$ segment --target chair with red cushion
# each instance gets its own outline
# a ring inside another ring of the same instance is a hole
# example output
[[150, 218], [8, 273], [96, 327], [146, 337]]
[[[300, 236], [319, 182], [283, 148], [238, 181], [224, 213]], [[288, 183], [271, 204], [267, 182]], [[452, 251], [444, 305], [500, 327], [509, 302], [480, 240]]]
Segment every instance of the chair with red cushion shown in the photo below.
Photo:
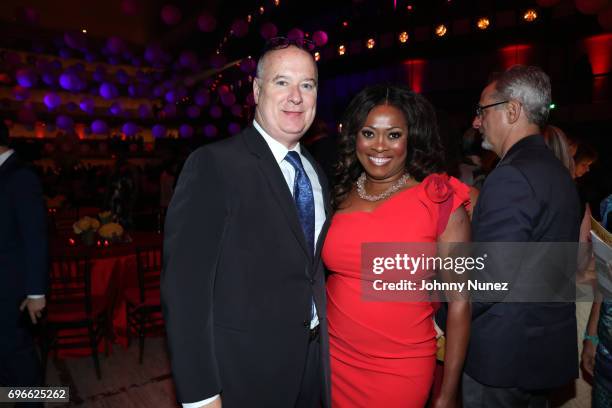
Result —
[[126, 291], [127, 336], [129, 345], [132, 332], [139, 337], [139, 363], [142, 364], [143, 358], [145, 336], [149, 333], [163, 329], [163, 320], [161, 312], [160, 287], [160, 276], [162, 265], [162, 250], [160, 245], [153, 245], [136, 248], [138, 281], [138, 288], [131, 288]]
[[90, 260], [81, 256], [69, 256], [53, 257], [51, 261], [50, 276], [50, 284], [47, 305], [47, 315], [44, 323], [43, 362], [45, 368], [49, 351], [54, 350], [57, 359], [57, 351], [63, 349], [78, 349], [89, 348], [93, 359], [97, 379], [101, 378], [98, 350], [100, 341], [104, 339], [105, 349], [108, 355], [109, 314], [108, 295], [92, 296], [91, 287], [91, 265]]

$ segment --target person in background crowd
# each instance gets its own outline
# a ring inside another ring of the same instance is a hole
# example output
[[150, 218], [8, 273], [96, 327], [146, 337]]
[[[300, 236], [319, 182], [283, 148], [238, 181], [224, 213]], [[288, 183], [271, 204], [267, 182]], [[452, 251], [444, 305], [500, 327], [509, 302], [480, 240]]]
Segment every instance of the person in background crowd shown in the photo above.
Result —
[[[473, 215], [472, 226], [473, 241], [485, 243], [506, 242], [578, 242], [581, 215], [578, 196], [569, 172], [547, 147], [541, 133], [547, 121], [551, 97], [550, 79], [539, 67], [516, 65], [495, 77], [482, 91], [473, 125], [484, 136], [483, 147], [495, 152], [501, 161], [486, 179]], [[550, 390], [568, 383], [578, 375], [575, 308], [574, 303], [474, 303], [471, 337], [463, 380], [463, 408], [516, 407], [547, 407]], [[521, 278], [522, 269], [518, 259], [509, 259], [507, 254], [500, 254], [504, 259], [495, 260], [492, 254], [487, 261], [489, 265], [504, 264], [503, 268], [485, 270], [494, 281], [510, 281]], [[530, 260], [534, 268], [544, 272], [547, 254], [534, 254]]]
[[[8, 147], [9, 131], [4, 121], [0, 119], [0, 387], [28, 387], [41, 386], [42, 375], [40, 362], [31, 337], [29, 323], [37, 324], [46, 305], [45, 295], [48, 283], [46, 212], [43, 197], [41, 184], [36, 174], [21, 162], [14, 151]], [[42, 407], [43, 403], [26, 403], [22, 406]]]

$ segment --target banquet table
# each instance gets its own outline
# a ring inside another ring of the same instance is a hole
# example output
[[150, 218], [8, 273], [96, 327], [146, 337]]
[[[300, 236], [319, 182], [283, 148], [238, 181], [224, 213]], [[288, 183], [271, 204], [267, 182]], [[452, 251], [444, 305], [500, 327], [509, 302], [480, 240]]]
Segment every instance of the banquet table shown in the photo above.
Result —
[[[91, 263], [91, 291], [93, 300], [107, 302], [112, 320], [112, 329], [111, 338], [114, 343], [127, 347], [126, 291], [138, 287], [138, 277], [136, 255], [137, 247], [144, 247], [159, 246], [161, 252], [163, 236], [157, 233], [145, 232], [130, 232], [131, 242], [106, 244], [102, 239], [97, 240], [93, 246], [84, 246], [77, 237], [65, 238], [57, 238], [50, 243], [50, 258], [74, 255], [87, 258]], [[91, 351], [87, 349], [70, 349], [61, 351], [60, 355], [87, 355]]]

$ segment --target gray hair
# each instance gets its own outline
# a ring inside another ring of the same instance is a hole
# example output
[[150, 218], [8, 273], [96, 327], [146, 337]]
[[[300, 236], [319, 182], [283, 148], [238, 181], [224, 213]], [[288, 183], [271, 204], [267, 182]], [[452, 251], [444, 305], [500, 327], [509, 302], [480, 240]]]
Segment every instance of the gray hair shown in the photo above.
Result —
[[546, 125], [548, 118], [551, 101], [551, 87], [550, 80], [547, 74], [538, 67], [534, 66], [514, 65], [493, 79], [496, 81], [495, 90], [498, 97], [505, 100], [515, 100], [521, 103], [526, 114], [528, 120], [542, 128]]
[[257, 63], [256, 72], [256, 78], [263, 79], [265, 61], [268, 55], [272, 52], [280, 50], [291, 47], [294, 47], [303, 51], [311, 56], [315, 70], [315, 79], [319, 80], [318, 79], [318, 67], [314, 59], [310, 53], [302, 48], [292, 44], [287, 46], [274, 48], [266, 50], [260, 57]]

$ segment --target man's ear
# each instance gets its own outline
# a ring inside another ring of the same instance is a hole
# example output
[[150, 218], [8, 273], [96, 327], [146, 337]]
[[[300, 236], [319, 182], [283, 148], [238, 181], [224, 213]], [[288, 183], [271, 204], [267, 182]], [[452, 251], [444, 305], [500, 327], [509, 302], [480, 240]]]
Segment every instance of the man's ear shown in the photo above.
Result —
[[519, 102], [511, 100], [507, 104], [506, 113], [509, 124], [513, 124], [519, 120], [522, 110], [522, 106]]
[[261, 88], [260, 79], [256, 77], [255, 78], [253, 81], [253, 92], [254, 96], [255, 104], [258, 104], [259, 95]]

